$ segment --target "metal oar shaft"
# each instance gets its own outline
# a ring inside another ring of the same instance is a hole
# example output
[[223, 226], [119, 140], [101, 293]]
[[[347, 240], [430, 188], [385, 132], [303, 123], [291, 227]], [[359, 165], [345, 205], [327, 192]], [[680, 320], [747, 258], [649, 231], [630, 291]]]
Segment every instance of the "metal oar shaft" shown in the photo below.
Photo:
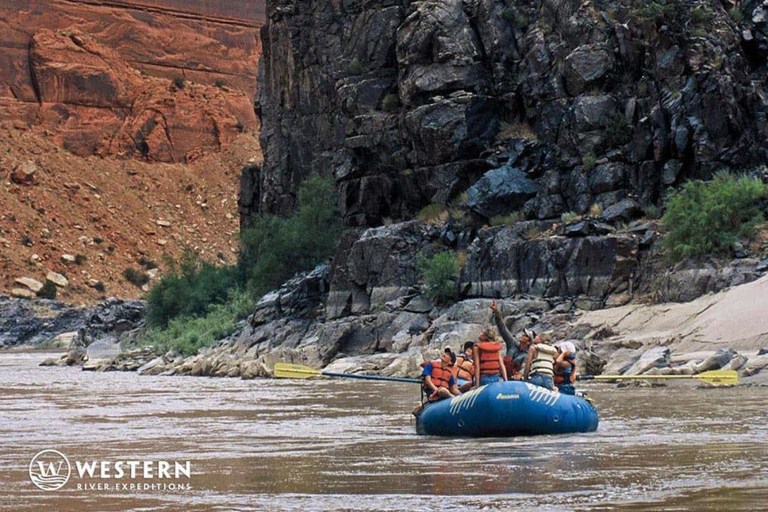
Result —
[[409, 378], [390, 377], [354, 374], [341, 373], [329, 372], [321, 372], [322, 375], [333, 377], [340, 377], [357, 379], [368, 380], [391, 381], [398, 382], [415, 383], [419, 383], [423, 382], [419, 379]]

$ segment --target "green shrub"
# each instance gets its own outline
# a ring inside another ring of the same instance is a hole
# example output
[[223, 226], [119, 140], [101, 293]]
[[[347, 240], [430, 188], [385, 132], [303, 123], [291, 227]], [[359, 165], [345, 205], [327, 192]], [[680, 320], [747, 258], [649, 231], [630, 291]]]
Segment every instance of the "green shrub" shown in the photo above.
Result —
[[390, 92], [384, 98], [382, 102], [382, 109], [386, 112], [392, 113], [397, 111], [400, 105], [399, 98], [396, 93]]
[[564, 213], [561, 215], [561, 219], [565, 224], [569, 224], [574, 223], [580, 220], [581, 220], [581, 216], [574, 212], [569, 212], [571, 211]]
[[355, 58], [348, 64], [348, 72], [352, 75], [361, 75], [365, 73], [366, 69], [362, 62], [359, 59]]
[[757, 204], [758, 199], [766, 196], [766, 185], [756, 179], [744, 176], [738, 178], [726, 171], [717, 174], [711, 182], [695, 180], [684, 184], [681, 190], [668, 195], [665, 200], [666, 212], [662, 219], [668, 231], [662, 243], [673, 260], [679, 260], [691, 256], [697, 256], [714, 253], [726, 253], [731, 245], [743, 236], [751, 236], [755, 225], [762, 220], [763, 215]]
[[499, 215], [492, 217], [489, 221], [489, 226], [510, 226], [515, 224], [524, 220], [525, 217], [523, 213], [518, 211], [505, 215]]
[[153, 269], [158, 268], [156, 263], [152, 260], [145, 257], [146, 256], [141, 256], [139, 260], [138, 259], [138, 263], [146, 269], [149, 270]]
[[340, 216], [337, 210], [334, 179], [317, 175], [305, 180], [299, 189], [297, 211], [292, 217], [286, 218], [266, 214], [257, 218], [250, 227], [241, 232], [239, 261], [238, 266], [241, 278], [255, 295], [260, 295], [279, 285], [298, 272], [312, 269], [316, 265], [333, 255], [342, 231]]
[[243, 121], [238, 120], [236, 124], [235, 123], [235, 128], [239, 133], [243, 133], [245, 130], [245, 125], [241, 122]]
[[50, 299], [52, 300], [56, 299], [58, 289], [54, 283], [50, 281], [46, 281], [41, 289], [37, 293], [38, 297], [46, 299]]
[[186, 250], [178, 266], [171, 266], [167, 275], [151, 289], [147, 297], [147, 322], [152, 327], [165, 327], [171, 319], [181, 316], [196, 316], [205, 313], [211, 305], [224, 303], [230, 291], [238, 288], [237, 272], [234, 267], [218, 267], [210, 263], [201, 261], [193, 251]]
[[525, 15], [521, 13], [514, 7], [507, 7], [501, 11], [501, 17], [506, 21], [516, 27], [521, 29], [527, 27], [529, 24], [529, 19]]
[[444, 304], [457, 298], [458, 294], [458, 280], [461, 269], [466, 260], [464, 256], [450, 251], [446, 251], [436, 254], [433, 258], [420, 257], [419, 262], [419, 266], [425, 283], [427, 288], [426, 296], [438, 304]]
[[225, 87], [226, 83], [223, 79], [217, 79], [214, 81], [214, 85], [219, 88], [221, 88]]
[[131, 283], [138, 287], [141, 287], [149, 282], [149, 276], [145, 273], [136, 270], [132, 268], [128, 268], [124, 270], [123, 275], [126, 280]]
[[173, 80], [173, 86], [180, 90], [185, 88], [186, 84], [186, 80], [182, 77], [175, 77]]
[[733, 8], [729, 11], [731, 19], [737, 24], [741, 23], [743, 21], [744, 17], [743, 13], [742, 12], [739, 8]]
[[645, 216], [649, 219], [659, 219], [661, 216], [661, 210], [658, 206], [654, 205], [648, 205], [644, 210]]
[[632, 140], [633, 133], [633, 127], [627, 122], [626, 118], [623, 114], [617, 113], [610, 117], [606, 125], [605, 134], [604, 145], [606, 149], [622, 146]]
[[85, 263], [87, 261], [87, 257], [85, 255], [81, 254], [77, 254], [75, 257], [75, 262], [77, 265], [81, 265]]
[[643, 1], [641, 6], [634, 9], [630, 12], [630, 16], [640, 22], [643, 22], [659, 24], [671, 22], [674, 18], [676, 9], [675, 0], [654, 0], [649, 2]]
[[232, 334], [236, 328], [237, 321], [247, 316], [253, 309], [254, 304], [251, 296], [241, 291], [231, 292], [224, 303], [210, 306], [202, 316], [181, 316], [171, 319], [165, 328], [151, 327], [137, 343], [143, 346], [149, 345], [153, 346], [156, 352], [161, 354], [170, 350], [174, 350], [185, 356], [194, 355], [202, 348], [210, 345]]
[[701, 5], [691, 10], [690, 15], [690, 19], [692, 23], [697, 25], [708, 22], [711, 18], [711, 12]]
[[593, 170], [597, 162], [597, 158], [595, 154], [591, 152], [583, 157], [583, 170], [588, 171]]

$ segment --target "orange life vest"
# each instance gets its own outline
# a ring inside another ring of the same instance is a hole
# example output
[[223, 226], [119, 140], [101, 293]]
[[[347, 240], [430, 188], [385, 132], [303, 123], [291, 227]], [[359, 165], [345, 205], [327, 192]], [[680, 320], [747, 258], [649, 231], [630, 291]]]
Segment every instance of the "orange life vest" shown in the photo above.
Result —
[[[438, 389], [442, 387], [450, 390], [450, 380], [453, 376], [453, 371], [449, 368], [444, 369], [441, 367], [442, 363], [440, 360], [430, 362], [432, 369], [430, 375], [431, 380], [433, 385]], [[439, 398], [435, 391], [430, 390], [425, 387], [425, 391], [429, 392], [430, 394], [428, 398], [431, 402]]]
[[456, 371], [456, 377], [462, 379], [469, 381], [473, 380], [474, 374], [474, 366], [473, 361], [468, 355], [464, 354], [457, 354]]
[[501, 343], [495, 342], [480, 342], [475, 345], [478, 349], [479, 353], [479, 359], [480, 375], [495, 375], [500, 373], [499, 353], [500, 353], [503, 347]]

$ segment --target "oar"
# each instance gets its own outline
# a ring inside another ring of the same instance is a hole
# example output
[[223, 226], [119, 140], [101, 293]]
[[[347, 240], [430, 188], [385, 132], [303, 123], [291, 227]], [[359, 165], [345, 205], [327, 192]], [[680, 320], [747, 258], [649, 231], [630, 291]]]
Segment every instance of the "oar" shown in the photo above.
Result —
[[274, 376], [278, 378], [293, 378], [304, 379], [320, 375], [331, 377], [339, 377], [359, 379], [415, 383], [422, 383], [421, 379], [392, 377], [377, 376], [330, 372], [317, 370], [310, 367], [299, 365], [284, 363], [276, 363], [274, 367]]
[[733, 370], [714, 370], [692, 375], [596, 375], [577, 375], [578, 380], [626, 380], [643, 379], [664, 380], [687, 379], [696, 379], [706, 383], [713, 384], [734, 385], [738, 384], [738, 372]]

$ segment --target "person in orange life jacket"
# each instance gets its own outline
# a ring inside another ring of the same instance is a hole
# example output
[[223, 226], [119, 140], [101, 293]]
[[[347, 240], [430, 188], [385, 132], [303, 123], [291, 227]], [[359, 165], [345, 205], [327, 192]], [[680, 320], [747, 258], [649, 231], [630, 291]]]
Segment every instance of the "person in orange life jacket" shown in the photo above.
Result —
[[535, 337], [535, 332], [525, 329], [518, 339], [513, 336], [508, 329], [499, 311], [496, 301], [493, 301], [490, 307], [492, 311], [496, 325], [506, 345], [506, 354], [503, 359], [507, 374], [510, 379], [520, 380], [522, 376], [522, 372], [528, 356], [528, 351], [531, 343]]
[[428, 395], [428, 401], [433, 402], [445, 398], [449, 398], [460, 394], [453, 371], [453, 367], [456, 361], [456, 357], [454, 353], [450, 351], [444, 351], [441, 356], [439, 361], [433, 361], [426, 364], [422, 374], [424, 381], [424, 388]]
[[556, 351], [552, 344], [549, 334], [544, 333], [536, 336], [533, 344], [529, 350], [528, 358], [525, 365], [524, 378], [532, 384], [540, 386], [551, 390], [555, 389], [553, 381], [554, 371], [554, 364]]
[[465, 392], [472, 388], [472, 381], [475, 375], [473, 355], [473, 351], [475, 343], [470, 340], [463, 345], [463, 352], [457, 354], [455, 366], [456, 372], [455, 374], [457, 378], [467, 381], [459, 387], [461, 392]]
[[576, 366], [575, 355], [576, 349], [574, 344], [569, 341], [563, 341], [555, 343], [557, 354], [554, 365], [555, 374], [553, 380], [559, 391], [564, 394], [575, 395]]
[[497, 341], [496, 336], [491, 329], [486, 329], [479, 337], [477, 342], [474, 347], [473, 351], [475, 375], [474, 386], [478, 387], [482, 385], [491, 384], [499, 381], [499, 375], [505, 382], [507, 379], [507, 375], [502, 356], [503, 344]]

